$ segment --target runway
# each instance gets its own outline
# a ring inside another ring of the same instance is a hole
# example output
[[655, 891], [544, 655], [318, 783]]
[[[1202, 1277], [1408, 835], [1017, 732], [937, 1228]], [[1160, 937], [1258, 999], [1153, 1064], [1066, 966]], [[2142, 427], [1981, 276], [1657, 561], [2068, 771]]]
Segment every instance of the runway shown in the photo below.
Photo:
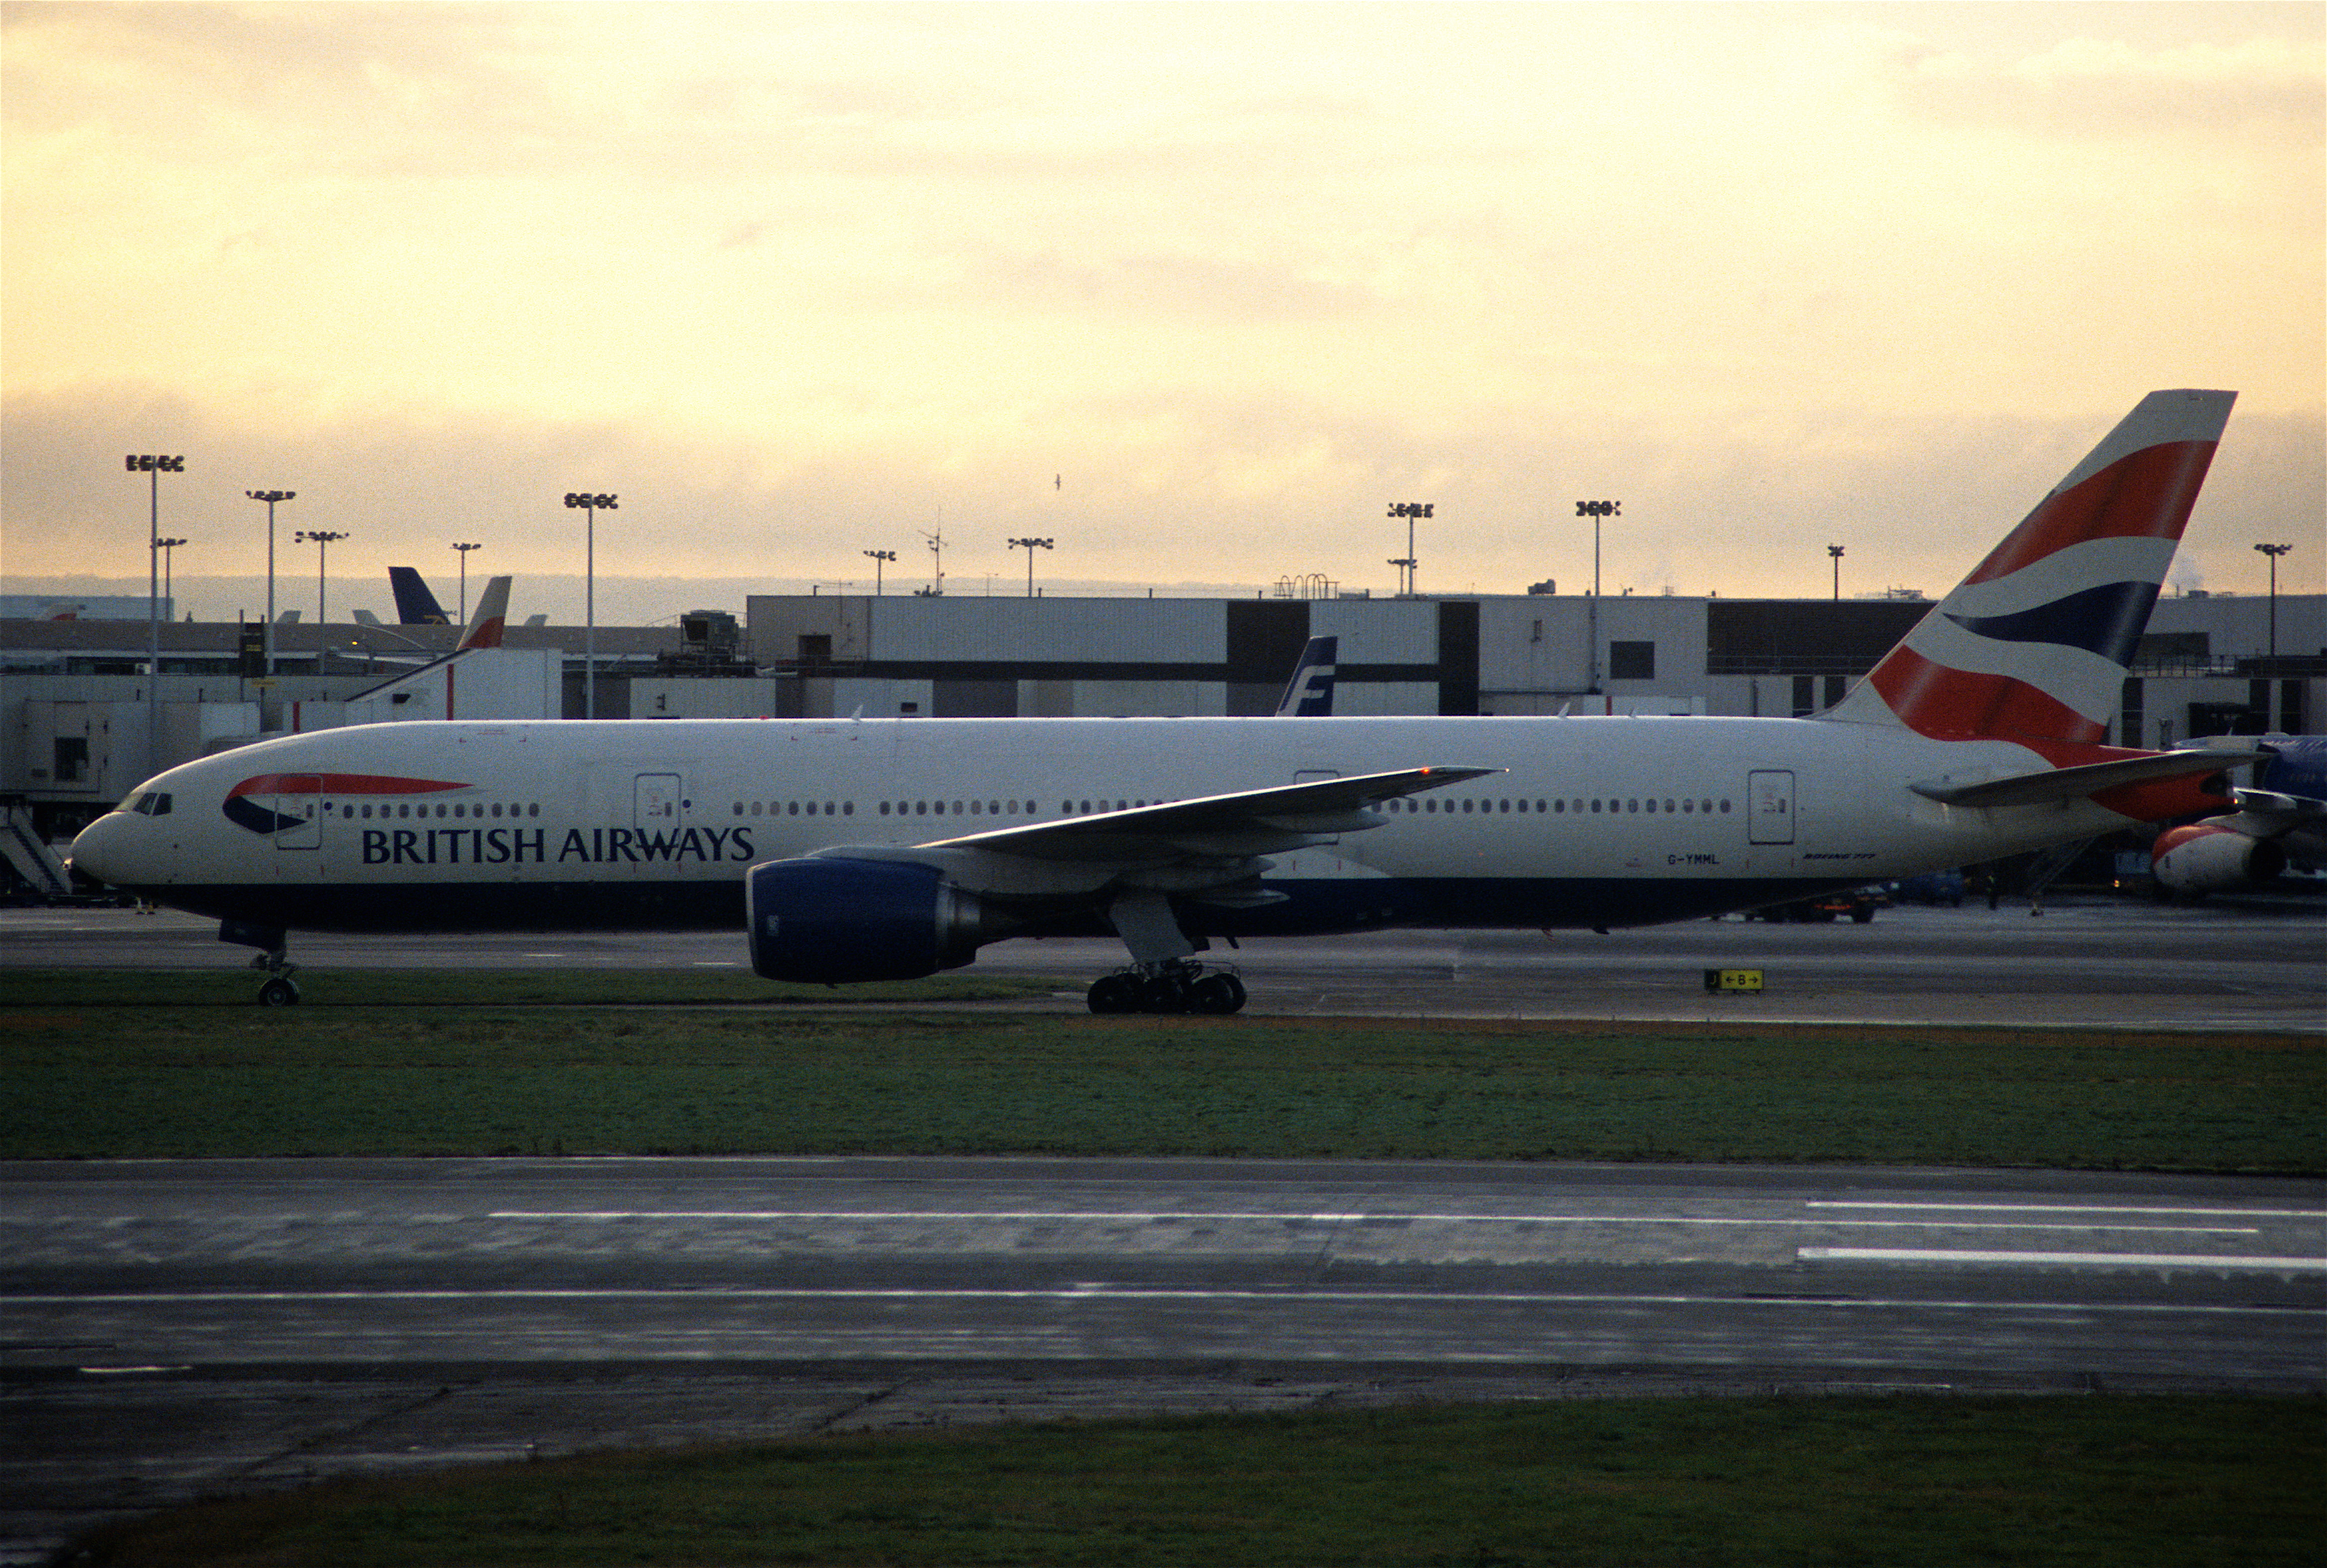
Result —
[[603, 1445], [1163, 1410], [1259, 1409], [1432, 1398], [1747, 1389], [2327, 1389], [2327, 1190], [2315, 1182], [2068, 1173], [1224, 1162], [828, 1159], [20, 1163], [5, 1169], [6, 1537], [19, 1556], [110, 1514], [162, 1506], [208, 1489]]
[[[2089, 1173], [1718, 1167], [840, 1159], [76, 1162], [0, 1167], [0, 1562], [29, 1562], [80, 1527], [218, 1490], [596, 1446], [1174, 1411], [1285, 1409], [1426, 1399], [1878, 1389], [2327, 1389], [2327, 1182]], [[1728, 920], [1624, 933], [1392, 933], [1226, 951], [1255, 992], [1245, 1022], [1326, 1014], [2043, 1025], [2316, 1034], [2327, 1008], [2327, 913], [2310, 901], [2180, 909], [2099, 901], [2047, 909], [1886, 910], [1873, 926], [1776, 927]], [[742, 967], [732, 938], [299, 938], [313, 998], [337, 967]], [[0, 912], [0, 966], [235, 968], [207, 921], [95, 909]], [[1063, 977], [1051, 997], [967, 1007], [1080, 1013], [1079, 981], [1120, 961], [1114, 943], [1047, 943], [991, 947], [979, 967]], [[1703, 967], [1761, 965], [1771, 985], [1761, 997], [1707, 997]]]
[[[2168, 908], [2129, 899], [2089, 896], [2030, 914], [2027, 903], [1885, 909], [1871, 925], [1777, 925], [1731, 919], [1615, 932], [1409, 931], [1252, 942], [1204, 954], [1205, 962], [1237, 967], [1253, 993], [1247, 1016], [1397, 1016], [2014, 1026], [2318, 1033], [2327, 1023], [2327, 899], [2266, 896]], [[311, 997], [327, 996], [329, 968], [749, 969], [741, 934], [567, 933], [392, 938], [299, 934], [292, 945]], [[248, 951], [220, 944], [215, 923], [179, 914], [92, 909], [0, 911], [0, 966], [236, 969]], [[1116, 940], [1005, 941], [986, 948], [967, 973], [1058, 975], [1062, 986], [1051, 999], [1008, 1003], [1009, 1008], [1080, 1013], [1088, 980], [1124, 962]], [[1701, 980], [1706, 967], [1760, 967], [1767, 987], [1760, 994], [1708, 996]]]

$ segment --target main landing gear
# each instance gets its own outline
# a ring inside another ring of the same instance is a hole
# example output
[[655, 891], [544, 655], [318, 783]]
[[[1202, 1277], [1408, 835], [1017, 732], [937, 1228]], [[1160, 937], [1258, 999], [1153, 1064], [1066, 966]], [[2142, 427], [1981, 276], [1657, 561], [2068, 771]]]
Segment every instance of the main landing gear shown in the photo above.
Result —
[[1227, 1015], [1241, 1011], [1247, 1002], [1247, 990], [1237, 975], [1227, 971], [1206, 972], [1201, 965], [1184, 958], [1140, 965], [1100, 977], [1090, 985], [1087, 997], [1089, 1012], [1098, 1014], [1131, 1013]]

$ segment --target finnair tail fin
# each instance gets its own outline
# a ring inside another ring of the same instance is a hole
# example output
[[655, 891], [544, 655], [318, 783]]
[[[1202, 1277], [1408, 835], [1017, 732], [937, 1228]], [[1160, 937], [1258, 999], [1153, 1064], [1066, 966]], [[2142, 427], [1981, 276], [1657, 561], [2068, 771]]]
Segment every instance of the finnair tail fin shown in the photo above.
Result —
[[2121, 698], [2122, 683], [2237, 397], [2229, 391], [2171, 390], [2150, 393], [1827, 716], [1834, 721], [1903, 725], [1929, 737], [2092, 744], [2101, 741]]
[[449, 618], [416, 569], [407, 566], [391, 566], [388, 570], [400, 625], [447, 625]]
[[1309, 638], [1283, 693], [1274, 716], [1332, 716], [1332, 699], [1337, 661], [1338, 637], [1328, 636]]
[[489, 580], [479, 596], [473, 615], [457, 650], [494, 648], [502, 646], [508, 602], [512, 577], [509, 575], [495, 575]]

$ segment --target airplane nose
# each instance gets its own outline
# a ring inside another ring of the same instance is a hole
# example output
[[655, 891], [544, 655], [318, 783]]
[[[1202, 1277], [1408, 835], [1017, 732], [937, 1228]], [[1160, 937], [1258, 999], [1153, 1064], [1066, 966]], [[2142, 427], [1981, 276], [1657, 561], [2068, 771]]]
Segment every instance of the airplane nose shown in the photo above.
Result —
[[128, 885], [136, 881], [136, 857], [133, 844], [140, 819], [128, 813], [112, 812], [94, 822], [73, 839], [68, 853], [71, 865], [82, 874], [109, 885]]

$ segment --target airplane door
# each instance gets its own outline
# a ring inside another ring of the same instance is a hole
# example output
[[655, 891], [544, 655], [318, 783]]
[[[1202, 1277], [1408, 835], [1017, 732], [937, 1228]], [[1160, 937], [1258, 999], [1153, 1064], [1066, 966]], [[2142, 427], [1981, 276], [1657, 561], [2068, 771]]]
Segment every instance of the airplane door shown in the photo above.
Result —
[[675, 773], [639, 774], [634, 780], [634, 827], [648, 831], [665, 831], [675, 829], [678, 825], [681, 798], [679, 776]]
[[1790, 770], [1757, 770], [1750, 773], [1747, 793], [1750, 845], [1790, 845], [1795, 842], [1794, 774]]
[[270, 798], [269, 807], [277, 816], [279, 826], [272, 836], [278, 851], [315, 851], [320, 845], [319, 818], [322, 781], [319, 776], [284, 775], [277, 780], [277, 792]]

